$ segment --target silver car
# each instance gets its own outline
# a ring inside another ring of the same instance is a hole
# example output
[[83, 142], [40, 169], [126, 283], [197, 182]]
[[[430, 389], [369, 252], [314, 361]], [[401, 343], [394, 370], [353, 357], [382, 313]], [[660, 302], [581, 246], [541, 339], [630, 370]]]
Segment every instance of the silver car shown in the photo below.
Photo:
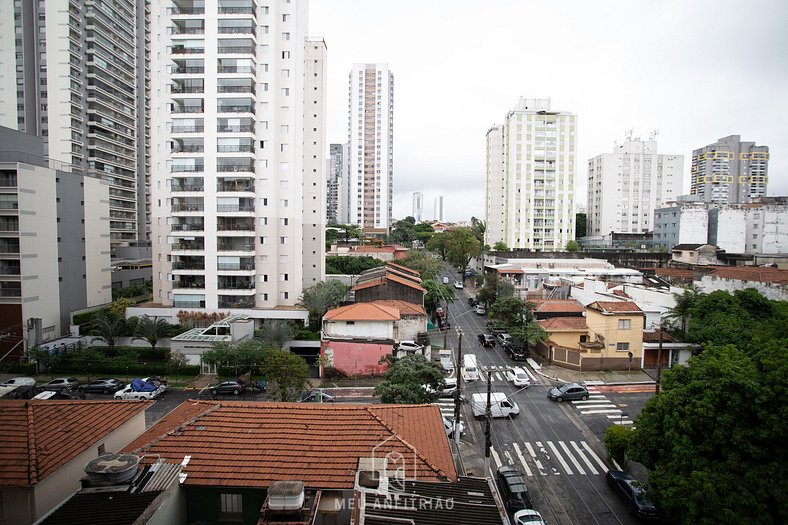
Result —
[[551, 399], [560, 402], [567, 400], [582, 400], [584, 401], [588, 399], [589, 395], [587, 388], [576, 383], [565, 383], [551, 389], [546, 396]]
[[43, 386], [43, 391], [68, 392], [73, 389], [77, 388], [79, 384], [79, 380], [73, 377], [69, 377], [67, 378], [56, 378], [50, 381]]

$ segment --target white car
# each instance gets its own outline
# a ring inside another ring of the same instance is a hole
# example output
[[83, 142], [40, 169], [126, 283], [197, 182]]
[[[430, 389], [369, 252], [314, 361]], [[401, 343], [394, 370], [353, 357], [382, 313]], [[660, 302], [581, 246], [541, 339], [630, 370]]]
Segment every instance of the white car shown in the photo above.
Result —
[[[449, 397], [454, 396], [457, 389], [457, 379], [454, 377], [448, 377], [444, 379], [445, 383], [445, 387], [439, 392], [439, 397]], [[436, 391], [429, 384], [422, 385], [423, 390], [427, 393], [435, 393]]]
[[530, 376], [527, 373], [522, 367], [515, 367], [506, 370], [506, 378], [516, 387], [529, 387], [532, 383]]
[[479, 315], [483, 315], [486, 314], [486, 310], [485, 306], [481, 304], [477, 304], [475, 307], [475, 313]]
[[0, 386], [5, 387], [33, 386], [37, 385], [36, 384], [36, 380], [34, 378], [26, 377], [18, 377], [10, 379], [0, 384]]
[[[155, 399], [163, 394], [167, 388], [167, 384], [160, 383], [156, 389], [152, 391], [134, 391], [131, 383], [123, 389], [116, 392], [113, 396], [115, 400], [150, 400]], [[144, 378], [142, 381], [147, 384], [148, 378]]]
[[545, 523], [538, 511], [531, 509], [522, 509], [524, 510], [517, 511], [514, 515], [514, 525], [545, 525]]
[[[455, 425], [453, 417], [443, 416], [444, 427], [447, 435], [450, 439], [454, 438], [454, 431]], [[459, 425], [460, 436], [465, 435], [464, 425], [461, 421]]]
[[454, 281], [454, 288], [459, 289], [463, 289], [463, 283], [460, 281]]
[[408, 352], [417, 352], [422, 350], [423, 346], [411, 340], [403, 340], [398, 343], [397, 349]]
[[446, 276], [445, 275], [442, 279], [442, 283], [445, 284], [449, 284], [449, 278]]

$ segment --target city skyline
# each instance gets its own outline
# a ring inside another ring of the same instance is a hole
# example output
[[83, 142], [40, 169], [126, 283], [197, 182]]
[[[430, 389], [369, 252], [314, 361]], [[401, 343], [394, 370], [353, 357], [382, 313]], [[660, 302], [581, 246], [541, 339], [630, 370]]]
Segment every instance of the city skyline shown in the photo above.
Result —
[[[721, 2], [711, 13], [699, 2], [674, 2], [634, 6], [621, 2], [599, 4], [573, 2], [560, 6], [546, 2], [501, 2], [486, 10], [468, 2], [422, 4], [406, 1], [395, 4], [311, 0], [310, 30], [325, 36], [329, 51], [327, 140], [344, 143], [347, 129], [346, 72], [352, 63], [365, 60], [386, 62], [397, 75], [397, 109], [393, 212], [395, 220], [411, 214], [413, 192], [445, 195], [448, 221], [484, 216], [484, 201], [478, 195], [484, 190], [485, 134], [492, 123], [501, 123], [500, 104], [509, 105], [520, 97], [552, 99], [553, 105], [579, 115], [577, 170], [575, 190], [577, 204], [586, 204], [587, 161], [620, 143], [629, 129], [644, 140], [658, 128], [660, 149], [691, 158], [691, 152], [727, 135], [737, 135], [770, 148], [768, 195], [788, 195], [788, 132], [779, 124], [788, 114], [785, 104], [762, 105], [762, 100], [780, 100], [781, 87], [788, 82], [786, 57], [775, 51], [788, 47], [788, 37], [781, 32], [780, 23], [788, 14], [788, 5], [762, 0], [742, 11], [736, 2]], [[524, 31], [522, 20], [561, 20], [561, 24], [535, 25]], [[417, 37], [404, 41], [394, 36], [406, 24]], [[463, 34], [497, 34], [496, 39], [458, 38]], [[684, 162], [684, 193], [689, 193], [689, 162]], [[533, 53], [547, 42], [551, 43], [551, 53]], [[697, 25], [695, 20], [711, 18], [713, 23]], [[550, 75], [535, 74], [549, 69]]]

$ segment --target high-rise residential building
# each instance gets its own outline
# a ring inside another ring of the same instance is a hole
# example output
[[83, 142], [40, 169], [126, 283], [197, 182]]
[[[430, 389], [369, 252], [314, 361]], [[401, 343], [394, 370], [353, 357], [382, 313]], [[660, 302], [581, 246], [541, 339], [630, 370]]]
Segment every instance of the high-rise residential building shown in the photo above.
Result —
[[349, 79], [349, 125], [348, 129], [349, 155], [349, 222], [360, 226], [368, 236], [384, 236], [388, 233], [392, 223], [393, 173], [393, 124], [394, 78], [387, 64], [354, 64]]
[[144, 32], [145, 22], [137, 17], [145, 12], [146, 0], [54, 0], [40, 1], [17, 0], [2, 2], [0, 9], [0, 64], [7, 73], [0, 82], [0, 124], [45, 138], [47, 157], [76, 166], [93, 177], [97, 176], [108, 182], [111, 188], [109, 199], [110, 241], [113, 246], [136, 241], [145, 217], [138, 214], [138, 193], [145, 190], [138, 178], [138, 162], [146, 156], [144, 148], [138, 148], [140, 133], [144, 133], [144, 123], [139, 120], [139, 108], [144, 106], [144, 94], [138, 94], [138, 85], [144, 85], [144, 72], [138, 75], [138, 68], [144, 60], [144, 34], [137, 35], [141, 27]]
[[347, 214], [348, 192], [348, 144], [330, 144], [329, 151], [327, 182], [326, 211], [326, 218], [328, 223], [338, 224], [344, 224], [348, 222]]
[[693, 151], [691, 169], [691, 184], [690, 193], [697, 196], [701, 201], [723, 204], [747, 203], [756, 198], [767, 196], [769, 150], [767, 146], [758, 146], [753, 142], [742, 142], [740, 135], [731, 135], [720, 139], [714, 143]]
[[325, 199], [324, 102], [325, 43], [306, 38], [308, 4], [307, 0], [275, 0], [262, 3], [256, 0], [171, 0], [152, 3], [151, 98], [151, 168], [154, 301], [173, 312], [183, 308], [243, 312], [256, 319], [300, 315], [295, 306], [304, 288], [321, 279], [324, 244]]
[[444, 220], [444, 196], [437, 196], [434, 200], [434, 220], [440, 221]]
[[7, 357], [21, 357], [26, 349], [69, 333], [71, 312], [111, 302], [111, 275], [108, 220], [110, 187], [106, 181], [86, 176], [69, 165], [56, 163], [44, 157], [45, 148], [42, 138], [0, 126], [0, 335], [0, 361], [11, 362]]
[[136, 19], [137, 33], [137, 54], [136, 58], [137, 74], [137, 178], [137, 240], [141, 243], [146, 243], [150, 241], [151, 204], [150, 195], [150, 98], [151, 91], [150, 78], [150, 54], [151, 50], [150, 33], [150, 10], [151, 0], [137, 0], [137, 15]]
[[630, 135], [622, 144], [615, 146], [612, 153], [604, 153], [588, 160], [587, 211], [587, 235], [592, 236], [606, 235], [610, 233], [642, 233], [652, 231], [654, 210], [663, 206], [666, 202], [675, 200], [682, 192], [683, 170], [683, 156], [674, 154], [658, 154], [656, 140], [643, 141]]
[[576, 146], [576, 115], [568, 112], [551, 110], [550, 99], [531, 99], [521, 98], [515, 107], [507, 114], [503, 125], [491, 127], [487, 134], [486, 189], [486, 243], [490, 245], [500, 241], [511, 247], [539, 251], [555, 251], [564, 249], [568, 241], [574, 239], [574, 190]]
[[416, 222], [417, 223], [421, 223], [423, 220], [423, 208], [424, 202], [423, 193], [419, 192], [413, 192], [412, 197], [413, 197], [412, 208], [412, 215]]

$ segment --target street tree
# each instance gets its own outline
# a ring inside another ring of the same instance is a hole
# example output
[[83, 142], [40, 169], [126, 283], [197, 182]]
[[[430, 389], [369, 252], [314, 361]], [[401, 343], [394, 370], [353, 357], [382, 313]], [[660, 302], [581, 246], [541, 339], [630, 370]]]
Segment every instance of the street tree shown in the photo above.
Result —
[[122, 337], [126, 333], [127, 325], [125, 318], [105, 310], [103, 310], [93, 317], [91, 335], [96, 339], [98, 339], [106, 343], [109, 348], [114, 348], [118, 338]]
[[447, 302], [454, 300], [455, 296], [453, 289], [447, 285], [441, 283], [434, 279], [429, 279], [422, 282], [422, 286], [427, 290], [424, 296], [424, 306], [429, 316], [434, 320], [436, 311], [443, 300]]
[[526, 353], [528, 353], [530, 346], [536, 346], [545, 342], [548, 340], [548, 334], [540, 325], [535, 322], [528, 322], [526, 323], [509, 329], [510, 334], [515, 338], [523, 342], [525, 346]]
[[427, 249], [436, 253], [440, 256], [441, 260], [446, 261], [449, 247], [448, 246], [448, 234], [445, 232], [439, 232], [441, 233], [436, 233], [431, 237], [427, 243], [426, 247]]
[[697, 302], [701, 294], [699, 288], [692, 286], [684, 289], [682, 293], [673, 293], [673, 298], [675, 303], [673, 307], [668, 310], [664, 318], [671, 323], [679, 323], [681, 337], [686, 337], [688, 323], [691, 315], [691, 311]]
[[277, 349], [271, 349], [266, 352], [265, 358], [260, 369], [261, 373], [271, 388], [274, 400], [285, 401], [293, 401], [305, 387], [309, 376], [309, 367], [306, 361], [301, 357], [288, 351]]
[[485, 243], [484, 242], [484, 238], [486, 231], [486, 222], [473, 216], [471, 218], [471, 230], [474, 235], [481, 244]]
[[407, 267], [418, 272], [422, 280], [429, 280], [435, 278], [443, 273], [445, 269], [443, 264], [434, 257], [424, 251], [410, 250], [405, 257], [396, 261], [399, 265]]
[[416, 223], [415, 219], [411, 216], [397, 221], [393, 225], [391, 234], [389, 235], [387, 239], [389, 243], [403, 244], [407, 245], [411, 244], [415, 237], [415, 233], [414, 231]]
[[351, 240], [357, 240], [359, 244], [363, 244], [364, 234], [362, 228], [355, 224], [330, 224], [325, 227], [328, 229], [335, 230], [337, 239], [342, 239], [347, 244], [351, 242]]
[[677, 366], [663, 373], [661, 394], [650, 399], [637, 419], [630, 447], [630, 457], [646, 466], [653, 498], [662, 509], [669, 523], [700, 525], [751, 523], [775, 524], [788, 522], [788, 501], [784, 476], [788, 450], [785, 438], [788, 433], [788, 405], [784, 402], [788, 392], [788, 362], [785, 358], [786, 339], [776, 339], [762, 345], [756, 353], [749, 354], [731, 345], [708, 345], [700, 355], [691, 358], [686, 366]]
[[571, 252], [578, 252], [581, 248], [579, 243], [575, 240], [571, 240], [567, 242], [566, 247], [566, 251]]
[[268, 319], [263, 321], [260, 329], [255, 332], [255, 337], [267, 345], [277, 349], [281, 349], [287, 341], [292, 340], [295, 336], [297, 331], [292, 322], [280, 319]]
[[354, 257], [342, 256], [328, 256], [326, 259], [326, 275], [357, 275], [367, 270], [378, 267], [383, 266], [385, 262], [370, 256]]
[[416, 224], [413, 230], [414, 235], [414, 239], [419, 241], [425, 244], [435, 235], [435, 231], [433, 227], [428, 223], [422, 222], [423, 223]]
[[236, 377], [247, 373], [251, 373], [259, 370], [267, 355], [268, 350], [265, 344], [258, 340], [251, 339], [236, 343], [216, 342], [212, 344], [212, 348], [204, 352], [201, 357], [202, 361], [207, 364], [212, 366], [232, 368]]
[[506, 252], [510, 251], [510, 249], [506, 242], [502, 241], [495, 242], [492, 248], [493, 251]]
[[332, 279], [326, 281], [320, 282], [304, 290], [298, 304], [306, 309], [309, 313], [309, 328], [313, 331], [319, 329], [323, 315], [331, 308], [337, 305], [347, 294], [349, 287], [337, 280]]
[[448, 248], [447, 253], [447, 257], [450, 262], [459, 269], [464, 270], [468, 265], [471, 259], [479, 256], [482, 242], [478, 240], [471, 229], [467, 228], [457, 228], [449, 232], [447, 242]]
[[389, 367], [384, 376], [384, 381], [374, 389], [374, 395], [380, 397], [382, 403], [391, 404], [421, 404], [435, 402], [445, 387], [444, 375], [440, 366], [417, 354], [411, 354], [398, 359], [389, 357]]
[[133, 340], [140, 339], [146, 340], [151, 346], [151, 348], [155, 348], [160, 339], [167, 337], [171, 334], [172, 327], [164, 319], [157, 317], [150, 317], [147, 315], [143, 315], [138, 320], [134, 329]]
[[503, 296], [497, 298], [490, 308], [490, 315], [503, 326], [514, 327], [525, 325], [528, 320], [532, 317], [532, 311], [535, 306], [533, 303], [527, 302], [513, 296]]

